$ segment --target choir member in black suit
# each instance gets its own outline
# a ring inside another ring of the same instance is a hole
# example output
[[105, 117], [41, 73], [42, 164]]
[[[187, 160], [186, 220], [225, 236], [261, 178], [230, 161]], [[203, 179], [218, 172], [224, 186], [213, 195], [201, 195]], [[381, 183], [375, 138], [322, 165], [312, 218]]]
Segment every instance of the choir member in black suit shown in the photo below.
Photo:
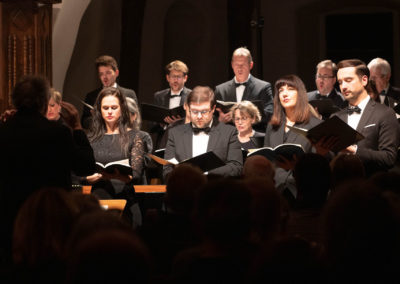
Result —
[[[242, 169], [242, 152], [238, 141], [236, 128], [231, 125], [220, 123], [217, 119], [213, 119], [216, 103], [214, 93], [209, 87], [198, 86], [188, 95], [187, 104], [189, 108], [191, 123], [176, 126], [169, 130], [168, 139], [165, 152], [165, 159], [169, 160], [175, 157], [178, 162], [212, 151], [227, 165], [209, 171], [209, 174], [224, 176], [240, 176]], [[164, 178], [172, 171], [172, 165], [164, 166]]]
[[[165, 67], [166, 75], [166, 79], [169, 85], [169, 88], [159, 91], [154, 94], [154, 104], [169, 109], [184, 105], [186, 98], [191, 91], [192, 90], [184, 86], [188, 78], [188, 74], [189, 70], [187, 66], [184, 62], [177, 60], [171, 62]], [[167, 127], [174, 125], [184, 118], [171, 116], [170, 118], [169, 116], [164, 119], [165, 124], [155, 124], [150, 131], [153, 137], [153, 140], [156, 147], [155, 149], [158, 149], [166, 145], [161, 145], [161, 141]]]
[[380, 103], [383, 103], [388, 106], [393, 108], [397, 104], [399, 103], [400, 99], [400, 88], [395, 87], [389, 84], [391, 73], [391, 67], [389, 63], [385, 59], [379, 58], [375, 58], [369, 62], [368, 67], [370, 74], [370, 80], [374, 81], [378, 92], [379, 96]]
[[[318, 89], [307, 93], [309, 101], [316, 100], [331, 99], [335, 106], [341, 109], [347, 106], [347, 103], [342, 96], [339, 91], [335, 89], [337, 68], [335, 63], [330, 60], [326, 60], [319, 62], [316, 68], [315, 82]], [[331, 113], [327, 114], [322, 114], [323, 119], [327, 119]]]
[[[116, 81], [119, 75], [119, 71], [118, 66], [116, 61], [112, 56], [105, 55], [98, 57], [95, 61], [96, 69], [98, 73], [99, 78], [103, 86], [88, 93], [85, 98], [85, 102], [89, 105], [93, 106], [100, 92], [103, 88], [110, 87], [118, 88], [122, 94], [126, 97], [130, 97], [137, 102], [137, 97], [135, 91], [131, 89], [124, 88], [118, 85]], [[84, 105], [81, 121], [82, 126], [86, 129], [90, 129], [92, 121], [92, 113], [90, 108]]]
[[[254, 65], [250, 51], [247, 48], [241, 47], [234, 51], [232, 56], [231, 65], [235, 75], [233, 79], [216, 86], [215, 91], [216, 99], [219, 100], [233, 102], [239, 102], [243, 100], [254, 101], [259, 100], [263, 102], [264, 106], [264, 110], [262, 114], [262, 122], [254, 127], [259, 131], [265, 131], [265, 128], [272, 114], [273, 108], [273, 99], [272, 88], [270, 83], [259, 79], [250, 74], [250, 72]], [[224, 114], [220, 109], [216, 109], [219, 113], [219, 120], [225, 123], [232, 122], [232, 118], [230, 112]]]
[[342, 93], [349, 104], [349, 109], [341, 111], [335, 114], [344, 121], [363, 135], [365, 138], [356, 144], [346, 148], [346, 152], [359, 156], [365, 167], [367, 177], [375, 172], [390, 169], [395, 164], [400, 137], [398, 125], [394, 111], [383, 104], [380, 104], [370, 98], [366, 89], [369, 79], [369, 70], [365, 63], [357, 59], [351, 59], [349, 60], [344, 60], [338, 63], [338, 70], [337, 77]]

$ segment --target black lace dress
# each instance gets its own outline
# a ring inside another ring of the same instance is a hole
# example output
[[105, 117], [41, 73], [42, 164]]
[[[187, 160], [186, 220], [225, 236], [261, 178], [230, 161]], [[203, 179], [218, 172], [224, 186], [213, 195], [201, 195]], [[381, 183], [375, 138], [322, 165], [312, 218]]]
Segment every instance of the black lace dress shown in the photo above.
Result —
[[96, 141], [91, 142], [96, 162], [104, 164], [115, 161], [128, 159], [132, 168], [132, 182], [126, 183], [116, 179], [106, 180], [101, 180], [92, 185], [92, 193], [100, 199], [126, 199], [127, 203], [124, 215], [131, 219], [135, 225], [141, 224], [140, 223], [141, 216], [134, 216], [141, 213], [134, 208], [135, 203], [134, 184], [142, 184], [144, 168], [145, 145], [140, 132], [135, 130], [128, 131], [129, 141], [127, 149], [122, 149], [120, 142], [120, 135], [118, 134], [105, 135]]

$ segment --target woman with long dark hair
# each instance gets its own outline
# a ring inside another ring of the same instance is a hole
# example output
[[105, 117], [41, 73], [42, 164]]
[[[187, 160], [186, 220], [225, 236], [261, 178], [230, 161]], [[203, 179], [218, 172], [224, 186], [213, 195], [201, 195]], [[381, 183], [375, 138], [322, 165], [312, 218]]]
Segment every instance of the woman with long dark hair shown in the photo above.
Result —
[[132, 219], [134, 225], [139, 225], [141, 221], [140, 211], [134, 199], [134, 190], [133, 185], [142, 183], [144, 167], [144, 158], [145, 148], [139, 130], [133, 129], [131, 120], [125, 97], [121, 93], [117, 88], [110, 87], [102, 90], [97, 99], [94, 106], [93, 120], [92, 127], [88, 135], [91, 145], [93, 149], [96, 162], [104, 164], [112, 162], [124, 160], [128, 162], [132, 169], [132, 173], [127, 175], [116, 171], [112, 173], [108, 173], [103, 171], [87, 177], [87, 182], [92, 184], [92, 193], [102, 199], [127, 199], [127, 204], [124, 213], [124, 215]]

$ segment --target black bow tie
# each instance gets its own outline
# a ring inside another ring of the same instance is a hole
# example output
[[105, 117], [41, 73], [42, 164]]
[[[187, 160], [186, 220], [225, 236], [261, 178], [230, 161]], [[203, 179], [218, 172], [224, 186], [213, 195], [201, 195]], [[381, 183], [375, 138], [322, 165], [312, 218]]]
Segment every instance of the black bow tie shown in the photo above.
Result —
[[316, 96], [317, 99], [322, 100], [324, 99], [328, 99], [328, 96], [325, 96], [318, 93]]
[[359, 113], [361, 113], [361, 109], [357, 106], [349, 106], [348, 105], [347, 110], [348, 115], [350, 115], [354, 113], [354, 112]]
[[202, 132], [205, 132], [207, 134], [210, 132], [211, 128], [209, 127], [201, 128], [197, 128], [192, 126], [193, 132], [194, 134], [198, 134]]
[[244, 86], [246, 87], [247, 85], [247, 81], [245, 82], [239, 83], [235, 82], [235, 86], [236, 88], [243, 85]]
[[180, 97], [180, 94], [170, 94], [170, 98]]

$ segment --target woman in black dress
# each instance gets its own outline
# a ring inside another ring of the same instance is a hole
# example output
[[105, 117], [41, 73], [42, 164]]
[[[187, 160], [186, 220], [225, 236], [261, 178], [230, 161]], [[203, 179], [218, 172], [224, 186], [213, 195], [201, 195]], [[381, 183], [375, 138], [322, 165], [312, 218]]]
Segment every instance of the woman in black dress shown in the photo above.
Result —
[[111, 173], [103, 172], [98, 172], [86, 178], [88, 183], [92, 184], [92, 193], [102, 199], [127, 199], [127, 204], [125, 208], [124, 215], [132, 221], [134, 226], [141, 224], [141, 216], [139, 208], [134, 197], [134, 184], [142, 184], [144, 165], [144, 160], [145, 146], [139, 130], [133, 129], [125, 97], [121, 93], [117, 88], [110, 87], [102, 90], [97, 99], [94, 106], [93, 121], [92, 128], [88, 136], [93, 149], [96, 162], [104, 164], [116, 161], [127, 160], [132, 169], [132, 175], [125, 175], [117, 171]]

